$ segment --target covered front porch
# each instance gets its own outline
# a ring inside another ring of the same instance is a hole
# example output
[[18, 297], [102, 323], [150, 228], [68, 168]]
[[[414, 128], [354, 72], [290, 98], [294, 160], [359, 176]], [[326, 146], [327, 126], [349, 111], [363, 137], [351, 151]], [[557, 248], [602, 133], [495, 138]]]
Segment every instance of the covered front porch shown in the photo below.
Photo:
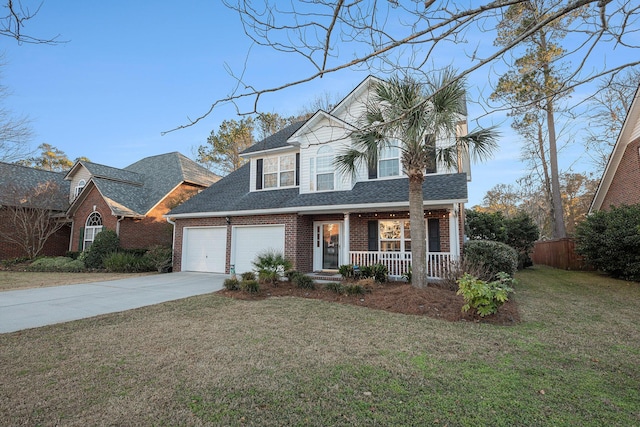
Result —
[[[381, 263], [387, 267], [390, 278], [399, 280], [408, 272], [412, 262], [410, 229], [408, 211], [350, 212], [339, 214], [313, 215], [313, 251], [312, 272], [336, 273], [340, 266], [347, 264], [365, 266]], [[428, 280], [435, 280], [445, 278], [449, 267], [459, 259], [462, 236], [461, 232], [460, 205], [449, 205], [425, 209], [424, 217], [427, 234], [427, 250], [426, 263]]]

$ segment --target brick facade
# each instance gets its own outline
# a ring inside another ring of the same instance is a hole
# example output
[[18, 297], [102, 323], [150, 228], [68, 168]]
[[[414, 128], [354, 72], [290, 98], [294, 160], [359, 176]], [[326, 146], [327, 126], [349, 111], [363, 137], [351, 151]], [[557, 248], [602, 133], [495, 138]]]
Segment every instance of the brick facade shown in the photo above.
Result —
[[111, 210], [97, 189], [93, 187], [85, 197], [73, 216], [73, 225], [71, 246], [74, 251], [83, 250], [80, 239], [81, 230], [84, 226], [89, 215], [95, 210], [101, 215], [105, 229], [118, 231], [121, 247], [129, 249], [139, 249], [148, 248], [155, 245], [171, 246], [173, 233], [173, 226], [162, 216], [167, 212], [196, 193], [201, 187], [188, 184], [183, 184], [166, 197], [143, 218], [122, 218], [119, 222], [117, 217], [112, 214]]
[[[70, 226], [64, 226], [49, 238], [45, 244], [41, 254], [47, 256], [64, 256], [69, 249], [69, 241], [71, 229]], [[0, 242], [0, 260], [12, 259], [25, 257], [27, 255], [24, 250], [15, 244], [2, 239]], [[3, 232], [8, 232], [12, 226], [8, 217], [8, 212], [4, 209], [0, 208], [0, 226]]]
[[602, 210], [606, 210], [613, 206], [640, 204], [640, 137], [629, 144], [627, 146], [619, 164], [609, 188], [604, 198], [602, 205]]
[[[285, 256], [293, 262], [295, 269], [302, 272], [313, 272], [313, 222], [344, 222], [344, 214], [315, 215], [280, 214], [282, 215], [262, 215], [230, 217], [231, 224], [227, 224], [225, 218], [217, 217], [182, 219], [176, 220], [173, 267], [174, 271], [181, 271], [182, 251], [184, 228], [189, 227], [227, 226], [227, 238], [225, 268], [225, 272], [229, 273], [231, 254], [232, 227], [244, 225], [262, 225], [285, 224]], [[385, 212], [381, 213], [351, 213], [349, 217], [350, 234], [349, 239], [350, 250], [357, 251], [366, 251], [368, 247], [368, 221], [386, 219], [408, 219], [408, 212], [401, 213]], [[440, 218], [441, 251], [447, 253], [450, 249], [449, 226], [449, 211], [443, 210], [425, 210], [425, 218]], [[458, 218], [461, 223], [463, 218]]]

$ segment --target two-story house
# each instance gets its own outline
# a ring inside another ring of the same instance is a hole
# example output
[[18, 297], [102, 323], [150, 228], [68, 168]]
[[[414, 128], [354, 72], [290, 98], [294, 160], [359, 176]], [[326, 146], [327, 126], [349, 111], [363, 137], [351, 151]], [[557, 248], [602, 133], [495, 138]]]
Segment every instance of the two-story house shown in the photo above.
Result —
[[144, 158], [122, 169], [85, 161], [77, 161], [63, 179], [69, 181], [69, 207], [66, 213], [72, 223], [70, 243], [70, 250], [83, 251], [90, 246], [98, 233], [104, 229], [114, 230], [118, 234], [121, 246], [125, 248], [148, 248], [154, 245], [170, 245], [172, 241], [172, 228], [164, 219], [163, 215], [193, 195], [217, 181], [220, 177], [199, 165], [178, 152], [173, 152]]
[[[229, 273], [233, 267], [237, 273], [253, 270], [252, 262], [260, 252], [271, 249], [279, 251], [292, 261], [297, 270], [304, 272], [337, 270], [343, 264], [367, 265], [381, 262], [387, 265], [390, 275], [398, 277], [407, 271], [411, 261], [411, 239], [409, 225], [408, 179], [403, 173], [399, 149], [391, 147], [380, 153], [377, 166], [360, 168], [355, 175], [339, 173], [334, 164], [335, 157], [351, 145], [351, 136], [365, 111], [378, 79], [370, 76], [330, 111], [319, 111], [306, 121], [294, 124], [255, 144], [241, 154], [249, 161], [242, 167], [167, 214], [167, 219], [174, 224], [174, 271], [195, 271]], [[437, 165], [435, 170], [427, 171], [423, 187], [424, 201], [424, 218], [427, 230], [428, 272], [429, 277], [440, 277], [444, 266], [459, 257], [463, 238], [463, 205], [467, 200], [468, 162], [463, 162], [460, 172]], [[459, 129], [461, 135], [466, 133], [466, 118], [461, 114]], [[437, 141], [436, 144], [450, 144], [452, 141]]]

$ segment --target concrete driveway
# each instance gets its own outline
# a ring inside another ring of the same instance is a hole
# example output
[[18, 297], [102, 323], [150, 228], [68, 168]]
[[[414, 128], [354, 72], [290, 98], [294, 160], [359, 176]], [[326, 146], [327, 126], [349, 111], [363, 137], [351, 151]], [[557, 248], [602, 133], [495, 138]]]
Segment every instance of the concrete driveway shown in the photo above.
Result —
[[0, 292], [0, 334], [91, 317], [103, 314], [123, 311], [131, 309], [213, 292], [222, 289], [224, 280], [229, 275], [206, 273], [181, 272], [175, 273], [152, 275], [112, 281]]

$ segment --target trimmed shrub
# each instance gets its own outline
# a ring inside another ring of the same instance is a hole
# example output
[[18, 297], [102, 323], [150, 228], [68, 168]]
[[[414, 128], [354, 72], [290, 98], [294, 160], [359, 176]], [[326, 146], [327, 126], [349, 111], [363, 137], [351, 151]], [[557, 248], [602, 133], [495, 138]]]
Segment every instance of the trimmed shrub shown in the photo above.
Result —
[[329, 282], [324, 285], [324, 289], [340, 294], [344, 292], [344, 288], [342, 284], [337, 282]]
[[249, 293], [258, 293], [260, 288], [259, 283], [258, 281], [254, 280], [245, 280], [247, 281], [242, 281], [240, 285], [241, 290], [242, 290]]
[[143, 256], [143, 261], [144, 265], [160, 273], [165, 272], [165, 273], [171, 271], [172, 267], [172, 249], [169, 247], [159, 245], [155, 245], [148, 249]]
[[489, 277], [479, 277], [485, 280], [493, 280], [499, 272], [504, 272], [510, 276], [516, 273], [518, 262], [518, 254], [516, 250], [506, 244], [498, 242], [482, 240], [478, 240], [465, 243], [463, 252], [466, 263], [471, 267], [485, 269]]
[[343, 286], [343, 292], [347, 295], [361, 295], [365, 294], [366, 291], [364, 287], [358, 284], [348, 284]]
[[240, 290], [240, 283], [237, 278], [228, 278], [224, 280], [223, 285], [227, 290], [231, 291], [235, 291]]
[[256, 280], [256, 276], [255, 273], [250, 271], [251, 272], [245, 272], [240, 275], [242, 281]]
[[584, 257], [585, 261], [597, 269], [613, 277], [627, 280], [640, 281], [640, 204], [629, 206], [612, 207], [610, 211], [601, 211], [595, 212], [577, 225], [575, 237], [576, 241], [576, 252]]
[[95, 236], [94, 240], [90, 247], [84, 252], [84, 262], [86, 267], [92, 269], [99, 269], [104, 267], [104, 259], [107, 255], [118, 251], [119, 247], [119, 239], [115, 231], [111, 230], [103, 230]]
[[343, 265], [340, 265], [338, 270], [340, 275], [345, 279], [353, 279], [355, 275], [354, 268], [355, 267], [351, 264], [347, 264]]
[[82, 261], [74, 260], [68, 257], [44, 257], [36, 260], [25, 268], [30, 271], [47, 272], [80, 272], [85, 270], [84, 264]]
[[106, 270], [112, 272], [130, 273], [134, 272], [147, 271], [142, 258], [131, 253], [125, 252], [114, 252], [103, 257], [103, 265]]
[[469, 274], [465, 273], [458, 281], [459, 290], [457, 292], [458, 295], [462, 295], [465, 301], [462, 311], [474, 310], [482, 317], [496, 313], [499, 307], [505, 303], [508, 299], [509, 294], [514, 291], [511, 287], [516, 281], [504, 272], [499, 272], [497, 276], [499, 279], [491, 282], [481, 280]]
[[307, 289], [315, 289], [315, 284], [313, 280], [310, 276], [300, 273], [299, 273], [293, 276], [293, 282], [298, 288]]
[[65, 256], [74, 260], [78, 259], [78, 258], [82, 252], [80, 251], [67, 251], [65, 254]]

